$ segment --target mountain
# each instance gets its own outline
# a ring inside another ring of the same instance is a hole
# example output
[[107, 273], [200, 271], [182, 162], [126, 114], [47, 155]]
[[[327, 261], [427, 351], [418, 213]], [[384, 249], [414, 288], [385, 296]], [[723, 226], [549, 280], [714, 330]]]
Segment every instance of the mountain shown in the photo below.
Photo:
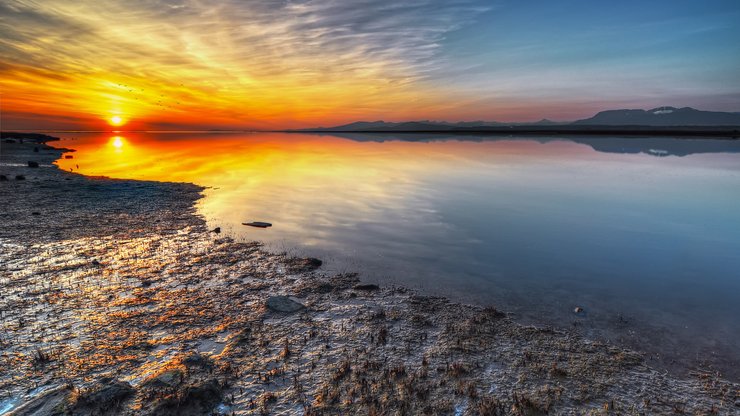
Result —
[[331, 127], [324, 128], [324, 127], [317, 128], [316, 130], [325, 130], [329, 131], [336, 130], [343, 130], [345, 131], [362, 130], [389, 127], [391, 127], [399, 123], [387, 123], [381, 120], [379, 121], [370, 122], [364, 121], [360, 121], [347, 124], [339, 126]]
[[654, 127], [663, 130], [673, 127], [682, 131], [689, 130], [702, 130], [714, 131], [721, 127], [732, 127], [733, 135], [740, 124], [740, 113], [730, 112], [703, 111], [687, 107], [682, 108], [670, 107], [659, 107], [650, 110], [634, 109], [610, 110], [601, 112], [590, 118], [571, 122], [557, 122], [545, 119], [535, 122], [521, 122], [507, 123], [492, 121], [478, 121], [452, 122], [424, 120], [403, 122], [367, 121], [360, 121], [339, 126], [302, 129], [295, 131], [326, 132], [415, 132], [485, 131], [498, 132], [545, 132], [549, 131], [576, 132], [583, 132], [599, 130], [637, 130], [644, 131]]
[[376, 121], [370, 122], [364, 121], [360, 121], [338, 126], [330, 127], [322, 127], [297, 130], [299, 131], [323, 131], [327, 132], [368, 131], [384, 132], [393, 131], [448, 131], [462, 129], [470, 129], [499, 127], [520, 126], [551, 126], [568, 124], [556, 122], [547, 119], [543, 119], [536, 122], [505, 123], [493, 121], [473, 121], [459, 122], [431, 121], [427, 120], [403, 122], [392, 122]]
[[740, 113], [725, 112], [703, 111], [688, 107], [681, 108], [669, 107], [659, 107], [650, 110], [634, 109], [627, 109], [603, 111], [590, 118], [576, 121], [574, 125], [607, 126], [740, 126]]
[[438, 131], [443, 131], [452, 129], [456, 125], [452, 124], [432, 122], [428, 121], [420, 121], [402, 122], [396, 123], [380, 121], [368, 122], [364, 121], [360, 121], [344, 125], [332, 127], [324, 127], [309, 129], [303, 129], [301, 130], [320, 131], [325, 131], [329, 132], [334, 131]]

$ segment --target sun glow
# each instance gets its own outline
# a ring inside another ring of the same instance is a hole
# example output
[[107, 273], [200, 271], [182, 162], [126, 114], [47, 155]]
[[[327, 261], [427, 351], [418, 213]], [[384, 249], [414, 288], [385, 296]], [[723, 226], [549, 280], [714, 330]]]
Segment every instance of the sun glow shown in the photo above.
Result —
[[123, 140], [120, 136], [116, 136], [114, 137], [113, 137], [111, 142], [112, 146], [118, 149], [122, 148], [124, 144]]
[[125, 122], [121, 116], [115, 115], [116, 116], [112, 116], [109, 120], [109, 123], [114, 126], [120, 126], [124, 124]]

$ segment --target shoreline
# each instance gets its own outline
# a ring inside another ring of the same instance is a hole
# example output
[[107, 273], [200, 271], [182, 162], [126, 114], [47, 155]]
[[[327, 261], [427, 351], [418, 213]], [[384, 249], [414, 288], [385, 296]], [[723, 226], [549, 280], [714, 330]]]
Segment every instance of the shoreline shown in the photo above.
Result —
[[643, 137], [661, 137], [726, 140], [738, 140], [740, 133], [739, 126], [723, 126], [715, 127], [711, 126], [683, 127], [639, 126], [597, 126], [593, 125], [571, 126], [514, 126], [460, 128], [460, 127], [429, 129], [399, 129], [387, 128], [365, 129], [340, 129], [326, 128], [288, 130], [280, 131], [287, 133], [314, 133], [329, 134], [333, 133], [400, 134], [427, 134], [434, 135], [445, 134], [468, 135], [515, 136], [521, 135], [542, 136], [558, 136], [562, 135], [585, 136], [625, 136], [638, 138]]
[[[0, 195], [11, 202], [4, 208], [0, 276], [2, 322], [11, 339], [1, 339], [0, 409], [13, 398], [13, 414], [25, 415], [46, 405], [88, 415], [104, 408], [126, 415], [148, 410], [158, 414], [219, 412], [223, 414], [298, 413], [413, 413], [506, 414], [640, 412], [671, 414], [677, 412], [730, 414], [738, 410], [738, 386], [710, 373], [696, 373], [680, 379], [648, 367], [640, 354], [556, 330], [520, 325], [495, 309], [450, 302], [443, 298], [418, 295], [406, 289], [362, 285], [355, 274], [325, 275], [312, 261], [263, 252], [259, 243], [238, 243], [209, 231], [192, 206], [203, 189], [194, 185], [91, 178], [59, 170], [52, 163], [63, 150], [28, 142], [8, 152], [3, 142], [3, 162], [11, 159], [13, 172], [26, 172], [27, 179], [0, 182]], [[28, 168], [21, 163], [31, 155], [40, 161], [41, 168]], [[279, 299], [270, 307], [270, 297], [291, 296]], [[48, 390], [27, 392], [48, 385]]]

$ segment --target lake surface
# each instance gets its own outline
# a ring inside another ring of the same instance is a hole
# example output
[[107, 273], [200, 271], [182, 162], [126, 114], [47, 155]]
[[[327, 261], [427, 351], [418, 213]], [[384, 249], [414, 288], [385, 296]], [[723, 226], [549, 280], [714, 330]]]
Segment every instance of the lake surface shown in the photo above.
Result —
[[[53, 145], [77, 149], [72, 159], [61, 159], [58, 166], [85, 174], [135, 179], [191, 182], [209, 187], [198, 207], [211, 227], [220, 226], [225, 233], [238, 239], [264, 241], [269, 249], [323, 258], [329, 271], [359, 271], [363, 280], [401, 285], [467, 302], [495, 305], [522, 322], [566, 328], [648, 352], [655, 363], [676, 369], [717, 369], [735, 380], [740, 374], [740, 141], [660, 138], [516, 138], [428, 135], [322, 135], [267, 133], [212, 134], [206, 133], [67, 133]], [[273, 228], [259, 229], [240, 225], [251, 220], [273, 222]]]

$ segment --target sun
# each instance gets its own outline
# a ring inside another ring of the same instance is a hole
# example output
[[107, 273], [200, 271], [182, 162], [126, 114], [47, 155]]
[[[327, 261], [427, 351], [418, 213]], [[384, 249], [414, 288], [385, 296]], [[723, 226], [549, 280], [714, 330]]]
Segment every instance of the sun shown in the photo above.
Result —
[[125, 122], [121, 116], [115, 115], [116, 116], [112, 116], [109, 120], [109, 123], [114, 126], [120, 126], [124, 124]]

